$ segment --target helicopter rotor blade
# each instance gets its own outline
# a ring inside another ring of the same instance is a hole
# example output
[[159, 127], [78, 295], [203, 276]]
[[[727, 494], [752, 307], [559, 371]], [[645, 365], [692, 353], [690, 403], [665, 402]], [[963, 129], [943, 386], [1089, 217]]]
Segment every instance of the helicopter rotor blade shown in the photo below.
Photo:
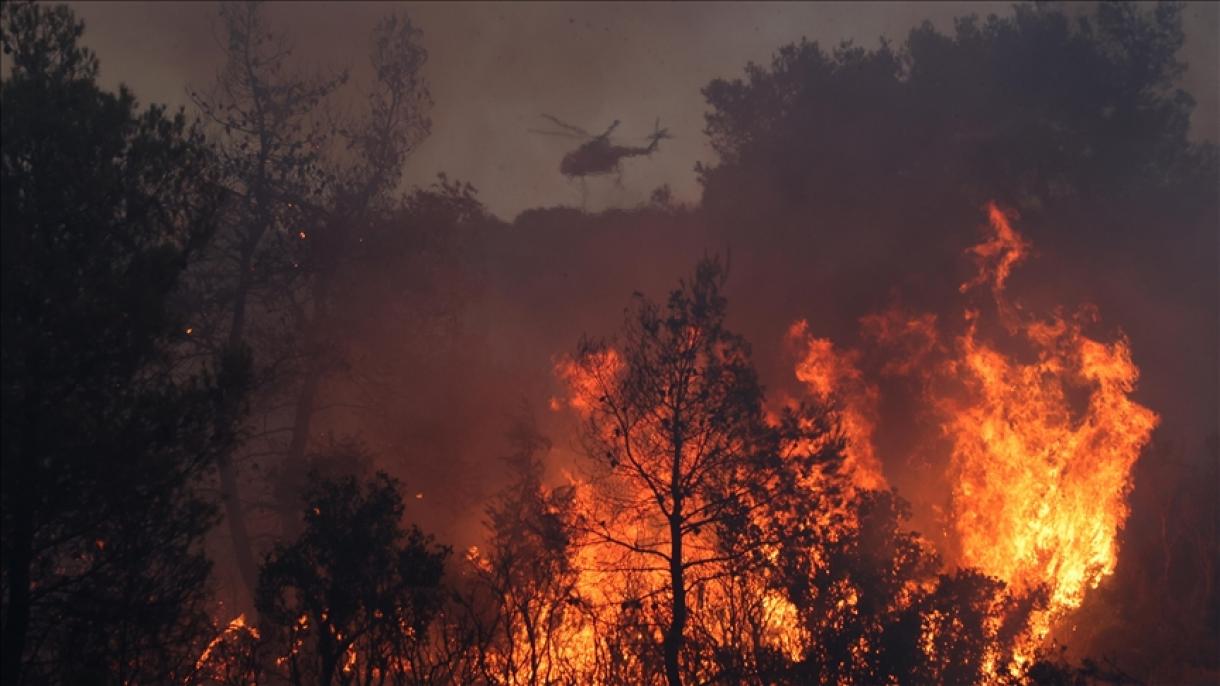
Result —
[[527, 129], [527, 132], [535, 134], [581, 140], [587, 137], [565, 131], [550, 131], [535, 129]]
[[668, 128], [660, 128], [660, 119], [658, 116], [654, 123], [654, 129], [652, 133], [641, 138], [641, 140], [648, 141], [672, 139], [674, 136], [670, 134]]
[[543, 113], [541, 116], [550, 121], [561, 128], [571, 132], [574, 134], [588, 138], [594, 137], [590, 133], [579, 127], [572, 125], [566, 123], [551, 115]]
[[674, 136], [669, 132], [668, 128], [661, 128], [659, 124], [659, 117], [655, 120], [654, 127], [654, 131], [650, 134], [642, 138], [642, 140], [648, 141], [674, 139]]

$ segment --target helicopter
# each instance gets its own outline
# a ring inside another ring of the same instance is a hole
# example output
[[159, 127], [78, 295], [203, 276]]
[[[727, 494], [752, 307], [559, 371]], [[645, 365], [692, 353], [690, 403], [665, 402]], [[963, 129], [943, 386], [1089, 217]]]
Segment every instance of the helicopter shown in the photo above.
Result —
[[622, 176], [621, 161], [627, 157], [651, 155], [658, 147], [661, 140], [674, 138], [667, 130], [659, 127], [659, 117], [654, 126], [654, 131], [645, 139], [650, 142], [645, 146], [626, 146], [613, 144], [609, 137], [621, 123], [616, 118], [602, 134], [592, 134], [582, 128], [566, 123], [551, 115], [544, 114], [540, 116], [556, 126], [557, 130], [529, 129], [531, 133], [577, 139], [586, 141], [561, 159], [560, 173], [571, 179], [605, 175], [613, 173]]

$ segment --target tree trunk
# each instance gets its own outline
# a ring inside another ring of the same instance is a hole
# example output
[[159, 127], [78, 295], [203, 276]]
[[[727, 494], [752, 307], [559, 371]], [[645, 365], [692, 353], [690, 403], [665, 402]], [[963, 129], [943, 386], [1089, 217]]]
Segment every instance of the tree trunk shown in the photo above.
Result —
[[311, 360], [296, 403], [292, 434], [288, 450], [285, 455], [281, 480], [279, 509], [281, 522], [281, 536], [288, 540], [294, 539], [300, 532], [302, 523], [300, 519], [301, 504], [300, 499], [304, 486], [304, 475], [305, 457], [317, 393], [321, 381], [322, 373], [319, 361]]
[[308, 344], [307, 367], [294, 412], [294, 419], [289, 447], [284, 459], [279, 508], [283, 535], [286, 539], [292, 539], [301, 532], [300, 510], [302, 505], [300, 499], [304, 486], [305, 459], [318, 393], [328, 363], [324, 346], [328, 321], [329, 275], [325, 272], [318, 274], [314, 287], [314, 315], [311, 321], [304, 322]]
[[680, 427], [679, 414], [676, 410], [672, 419], [672, 435], [671, 439], [673, 451], [669, 486], [673, 507], [668, 520], [670, 532], [670, 581], [672, 597], [671, 610], [671, 622], [664, 640], [664, 655], [667, 681], [669, 686], [681, 686], [680, 655], [684, 640], [684, 631], [687, 613], [682, 534], [684, 495], [682, 488], [682, 459], [683, 442]]
[[319, 639], [319, 651], [321, 660], [318, 682], [319, 686], [331, 686], [341, 658], [340, 646], [338, 642], [330, 638], [330, 633], [335, 627], [325, 624], [318, 624], [319, 630], [325, 632]]
[[257, 565], [255, 561], [251, 541], [246, 524], [235, 467], [231, 455], [225, 454], [220, 457], [218, 463], [225, 515], [233, 545], [235, 558], [243, 582], [252, 600], [257, 586]]
[[687, 611], [683, 561], [683, 550], [681, 528], [682, 521], [680, 512], [676, 504], [674, 514], [669, 518], [671, 542], [670, 551], [670, 581], [672, 594], [671, 621], [664, 640], [664, 653], [667, 682], [670, 686], [681, 686], [680, 653], [683, 646]]
[[[218, 469], [220, 477], [225, 516], [234, 550], [235, 560], [242, 580], [251, 599], [253, 599], [257, 584], [257, 569], [240, 494], [240, 489], [232, 454], [223, 454], [218, 461]], [[237, 291], [235, 295], [233, 318], [228, 343], [229, 349], [235, 349], [244, 344], [244, 328], [246, 304], [250, 287], [250, 272], [253, 250], [243, 250]]]

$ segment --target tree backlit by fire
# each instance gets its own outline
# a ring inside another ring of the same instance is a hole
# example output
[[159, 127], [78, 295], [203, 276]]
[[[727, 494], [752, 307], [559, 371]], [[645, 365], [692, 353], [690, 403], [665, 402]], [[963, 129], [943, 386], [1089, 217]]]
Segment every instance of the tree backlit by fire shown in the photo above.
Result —
[[[659, 635], [666, 683], [677, 686], [688, 676], [734, 668], [721, 663], [716, 648], [731, 647], [724, 654], [741, 655], [740, 618], [718, 622], [704, 610], [744, 602], [756, 613], [783, 617], [783, 599], [769, 595], [765, 584], [735, 584], [755, 571], [747, 562], [753, 553], [778, 546], [777, 532], [754, 527], [752, 536], [742, 536], [760, 514], [801, 484], [797, 474], [841, 459], [835, 443], [823, 439], [827, 431], [819, 410], [800, 405], [784, 408], [780, 421], [770, 420], [745, 340], [724, 328], [726, 301], [720, 291], [725, 274], [719, 262], [701, 262], [694, 278], [672, 293], [664, 307], [639, 299], [629, 316], [617, 348], [605, 343], [585, 343], [577, 357], [559, 366], [576, 397], [569, 403], [584, 414], [586, 448], [598, 463], [597, 490], [582, 525], [591, 545], [612, 550], [609, 560], [600, 553], [597, 566], [638, 588], [621, 602], [655, 611], [655, 617], [644, 619], [650, 633]], [[750, 653], [764, 648], [775, 650], [789, 639], [790, 627], [774, 627], [758, 616]], [[646, 670], [629, 681], [651, 681]]]

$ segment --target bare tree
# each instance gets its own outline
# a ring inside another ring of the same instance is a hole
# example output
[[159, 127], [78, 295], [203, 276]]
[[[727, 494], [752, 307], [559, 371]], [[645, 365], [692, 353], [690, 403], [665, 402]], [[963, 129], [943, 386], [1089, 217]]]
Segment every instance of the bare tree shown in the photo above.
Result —
[[405, 16], [389, 16], [377, 24], [372, 36], [371, 59], [375, 81], [364, 117], [334, 129], [335, 140], [341, 147], [327, 164], [326, 184], [320, 193], [301, 202], [311, 219], [311, 228], [301, 236], [300, 286], [292, 292], [292, 313], [301, 355], [301, 380], [295, 399], [289, 441], [281, 468], [279, 508], [284, 532], [294, 534], [306, 453], [323, 383], [329, 374], [343, 367], [342, 341], [351, 319], [347, 299], [360, 296], [351, 281], [358, 281], [370, 259], [385, 259], [381, 252], [402, 253], [403, 244], [373, 227], [402, 218], [396, 193], [406, 159], [431, 130], [427, 113], [432, 103], [422, 71], [428, 55], [420, 44], [420, 32]]
[[[251, 2], [220, 6], [226, 61], [210, 94], [192, 94], [203, 116], [223, 133], [218, 148], [228, 197], [225, 226], [209, 254], [210, 260], [192, 273], [200, 321], [190, 331], [206, 353], [253, 349], [260, 383], [265, 386], [282, 354], [271, 354], [268, 348], [287, 345], [273, 329], [259, 330], [256, 322], [274, 322], [284, 294], [283, 283], [299, 265], [288, 244], [307, 235], [300, 229], [306, 199], [316, 195], [324, 181], [319, 164], [327, 133], [314, 116], [315, 108], [347, 78], [343, 75], [327, 78], [309, 78], [289, 73], [286, 63], [292, 52], [286, 39], [270, 31], [259, 5]], [[227, 455], [218, 463], [222, 495], [239, 573], [248, 590], [253, 591], [258, 570], [239, 485], [237, 455]]]
[[193, 334], [205, 352], [239, 349], [252, 350], [260, 384], [253, 419], [247, 423], [245, 451], [222, 460], [219, 474], [238, 569], [248, 588], [254, 583], [254, 537], [247, 522], [247, 501], [239, 491], [239, 461], [251, 469], [264, 462], [271, 464], [267, 495], [258, 501], [277, 516], [281, 534], [292, 537], [299, 531], [299, 501], [312, 429], [327, 376], [343, 367], [342, 335], [349, 324], [346, 299], [358, 295], [352, 277], [361, 273], [361, 263], [389, 249], [412, 247], [381, 228], [403, 214], [396, 194], [405, 160], [429, 130], [430, 97], [422, 75], [427, 53], [419, 46], [419, 31], [404, 17], [388, 17], [377, 25], [370, 45], [374, 81], [363, 113], [345, 119], [328, 113], [327, 102], [347, 80], [346, 73], [323, 77], [301, 75], [290, 70], [291, 47], [285, 38], [271, 31], [257, 3], [221, 6], [227, 61], [211, 94], [195, 96], [197, 104], [221, 135], [221, 155], [229, 197], [227, 225], [207, 264], [193, 273], [200, 321]]

